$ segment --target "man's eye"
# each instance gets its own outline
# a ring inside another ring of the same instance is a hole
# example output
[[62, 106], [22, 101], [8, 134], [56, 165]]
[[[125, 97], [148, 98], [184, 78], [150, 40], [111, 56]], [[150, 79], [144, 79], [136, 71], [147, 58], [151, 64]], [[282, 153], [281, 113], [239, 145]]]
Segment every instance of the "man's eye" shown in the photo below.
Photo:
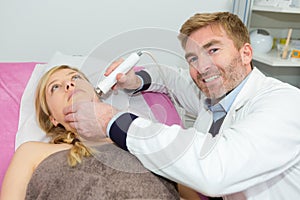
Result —
[[212, 48], [214, 49], [210, 49], [209, 52], [210, 55], [213, 54], [219, 50], [218, 48]]
[[193, 64], [191, 63], [195, 63], [198, 59], [196, 56], [192, 56], [194, 57], [190, 57], [188, 60], [188, 63]]
[[72, 76], [72, 80], [75, 81], [79, 79], [83, 79], [82, 78], [79, 74]]

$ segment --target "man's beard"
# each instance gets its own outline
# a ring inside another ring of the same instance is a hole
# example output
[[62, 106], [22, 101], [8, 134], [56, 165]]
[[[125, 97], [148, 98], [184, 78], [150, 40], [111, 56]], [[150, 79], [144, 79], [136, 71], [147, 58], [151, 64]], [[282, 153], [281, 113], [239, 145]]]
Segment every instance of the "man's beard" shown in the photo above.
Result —
[[222, 83], [216, 83], [219, 85], [215, 85], [214, 88], [209, 88], [204, 85], [202, 87], [203, 81], [203, 77], [207, 76], [207, 74], [198, 74], [196, 82], [196, 84], [199, 88], [208, 98], [218, 100], [218, 101], [224, 97], [233, 90], [236, 86], [240, 84], [247, 74], [246, 72], [246, 68], [242, 66], [242, 60], [240, 55], [235, 56], [228, 65], [220, 70], [216, 67], [217, 72], [215, 71], [211, 72], [211, 71], [208, 73], [213, 74], [220, 74], [220, 76]]

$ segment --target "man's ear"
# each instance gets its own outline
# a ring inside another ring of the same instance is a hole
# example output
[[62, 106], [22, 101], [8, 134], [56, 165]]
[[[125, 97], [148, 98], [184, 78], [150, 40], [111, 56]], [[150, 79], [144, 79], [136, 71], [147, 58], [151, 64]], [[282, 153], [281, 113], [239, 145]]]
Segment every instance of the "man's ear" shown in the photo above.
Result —
[[49, 117], [49, 118], [52, 123], [55, 127], [59, 124], [56, 120], [51, 114]]
[[240, 51], [243, 64], [246, 65], [250, 64], [252, 60], [253, 53], [251, 45], [249, 43], [245, 43], [243, 47], [242, 47]]

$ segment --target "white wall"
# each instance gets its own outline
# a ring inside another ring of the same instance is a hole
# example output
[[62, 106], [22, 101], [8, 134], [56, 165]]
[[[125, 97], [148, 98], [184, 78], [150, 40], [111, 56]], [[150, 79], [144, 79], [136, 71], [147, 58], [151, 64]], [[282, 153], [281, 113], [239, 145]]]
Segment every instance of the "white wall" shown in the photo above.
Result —
[[25, 61], [39, 61], [46, 62], [57, 51], [67, 54], [86, 55], [96, 46], [100, 43], [120, 33], [134, 29], [144, 27], [160, 27], [170, 29], [178, 32], [182, 23], [196, 12], [217, 11], [232, 11], [232, 0], [150, 0], [70, 0], [0, 0], [0, 62]]

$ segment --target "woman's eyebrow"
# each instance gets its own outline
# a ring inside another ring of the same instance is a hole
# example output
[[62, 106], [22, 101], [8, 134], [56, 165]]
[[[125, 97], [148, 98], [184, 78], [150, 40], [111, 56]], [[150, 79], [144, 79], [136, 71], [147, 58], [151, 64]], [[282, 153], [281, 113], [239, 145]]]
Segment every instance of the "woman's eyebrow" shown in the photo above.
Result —
[[72, 71], [68, 73], [66, 74], [68, 75], [77, 74], [77, 72], [76, 71]]
[[47, 88], [52, 85], [52, 84], [58, 80], [59, 79], [55, 79], [52, 81], [48, 84], [47, 83], [47, 87], [45, 88]]

